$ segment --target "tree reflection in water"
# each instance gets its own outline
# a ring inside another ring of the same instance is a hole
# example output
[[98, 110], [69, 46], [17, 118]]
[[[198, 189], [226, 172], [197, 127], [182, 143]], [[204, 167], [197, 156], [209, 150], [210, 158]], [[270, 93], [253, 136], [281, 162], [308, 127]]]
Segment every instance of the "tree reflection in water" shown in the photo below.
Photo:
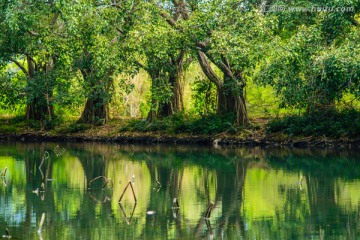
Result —
[[[52, 143], [30, 144], [3, 144], [0, 149], [0, 169], [8, 168], [8, 172], [0, 184], [0, 226], [8, 227], [13, 236], [19, 238], [39, 238], [36, 232], [43, 213], [46, 215], [40, 236], [45, 239], [130, 239], [135, 238], [158, 239], [223, 239], [257, 238], [264, 239], [295, 239], [332, 237], [353, 239], [359, 237], [358, 222], [359, 218], [358, 207], [360, 196], [360, 171], [357, 167], [357, 153], [334, 151], [321, 151], [285, 149], [264, 149], [258, 148], [216, 149], [201, 147], [193, 147], [137, 146], [88, 143], [84, 144], [58, 144]], [[137, 205], [130, 190], [126, 192], [120, 204], [117, 202], [128, 181], [133, 181]], [[214, 208], [208, 221], [204, 218], [209, 202], [214, 202]], [[37, 195], [32, 192], [43, 184], [45, 190]], [[173, 209], [173, 199], [177, 198], [180, 208]], [[44, 152], [49, 152], [49, 158], [43, 161]], [[91, 182], [91, 188], [88, 187], [91, 180], [98, 177], [99, 180]], [[111, 178], [112, 184], [103, 184]], [[154, 214], [146, 215], [150, 211]]]

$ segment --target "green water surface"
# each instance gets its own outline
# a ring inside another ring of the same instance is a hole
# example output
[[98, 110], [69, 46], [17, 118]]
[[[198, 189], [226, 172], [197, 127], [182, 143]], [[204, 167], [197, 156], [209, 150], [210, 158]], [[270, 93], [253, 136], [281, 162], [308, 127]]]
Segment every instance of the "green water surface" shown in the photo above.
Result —
[[[0, 178], [0, 236], [6, 236], [6, 227], [13, 239], [360, 239], [360, 154], [354, 151], [280, 149], [242, 148], [233, 149], [177, 146], [143, 146], [88, 143], [77, 144], [63, 143], [1, 143], [0, 148], [0, 176], [7, 167], [6, 175]], [[215, 203], [209, 219], [203, 218], [210, 202]], [[135, 197], [128, 186], [119, 204], [120, 197], [129, 181], [133, 185]], [[173, 209], [173, 199], [178, 198], [180, 209]], [[104, 176], [93, 181], [98, 176]], [[39, 227], [42, 219], [44, 223]]]

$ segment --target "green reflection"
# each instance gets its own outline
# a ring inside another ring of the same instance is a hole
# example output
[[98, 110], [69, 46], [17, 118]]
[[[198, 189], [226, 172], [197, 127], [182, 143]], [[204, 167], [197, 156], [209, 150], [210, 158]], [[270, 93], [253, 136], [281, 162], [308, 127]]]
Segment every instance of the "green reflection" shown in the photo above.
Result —
[[[264, 218], [275, 218], [279, 212], [284, 212], [286, 209], [286, 202], [288, 197], [292, 197], [299, 196], [298, 202], [305, 205], [298, 208], [296, 215], [302, 215], [303, 211], [308, 212], [309, 210], [309, 205], [307, 197], [307, 189], [306, 182], [301, 183], [299, 182], [300, 178], [298, 174], [294, 173], [289, 173], [282, 170], [264, 169], [254, 168], [256, 169], [248, 169], [245, 181], [245, 188], [244, 186], [245, 197], [243, 205], [242, 212], [247, 218], [254, 220]], [[283, 213], [281, 217], [284, 217]]]
[[53, 179], [52, 189], [54, 193], [54, 201], [55, 207], [57, 212], [62, 214], [66, 213], [66, 216], [75, 216], [80, 209], [80, 205], [82, 201], [85, 182], [86, 180], [84, 175], [84, 171], [81, 163], [78, 158], [70, 156], [65, 156], [55, 161], [53, 165]]
[[[46, 216], [41, 233], [43, 239], [212, 239], [285, 239], [356, 238], [360, 237], [359, 230], [360, 171], [357, 166], [358, 153], [354, 152], [310, 151], [305, 150], [244, 148], [234, 149], [223, 149], [154, 146], [123, 146], [107, 144], [57, 144], [53, 143], [27, 144], [3, 144], [0, 149], [0, 169], [8, 168], [8, 172], [4, 180], [6, 184], [0, 182], [0, 224], [3, 228], [8, 227], [14, 238], [23, 239], [40, 239], [37, 229], [43, 212]], [[130, 188], [126, 191], [120, 206], [118, 201], [128, 181], [132, 181], [137, 200], [136, 205]], [[210, 201], [215, 203], [210, 219], [205, 222], [204, 215]], [[180, 209], [176, 211], [172, 207], [173, 198], [179, 199]], [[41, 161], [45, 151], [49, 152], [49, 158], [45, 161]], [[90, 180], [100, 176], [104, 176], [93, 182], [89, 187]], [[112, 180], [103, 189], [105, 179]], [[32, 192], [37, 188], [41, 190], [37, 193]], [[58, 149], [65, 149], [60, 155]], [[43, 182], [45, 190], [40, 187]]]

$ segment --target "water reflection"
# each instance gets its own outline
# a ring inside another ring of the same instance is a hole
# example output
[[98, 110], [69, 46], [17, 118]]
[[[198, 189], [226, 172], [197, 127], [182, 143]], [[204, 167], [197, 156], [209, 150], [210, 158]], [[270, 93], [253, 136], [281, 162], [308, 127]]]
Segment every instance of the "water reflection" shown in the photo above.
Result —
[[[23, 239], [125, 239], [141, 238], [150, 239], [241, 239], [269, 239], [348, 238], [353, 239], [359, 237], [360, 170], [357, 162], [358, 154], [354, 152], [312, 151], [284, 149], [222, 149], [152, 146], [124, 146], [105, 144], [57, 144], [53, 143], [33, 144], [17, 144], [1, 144], [0, 151], [0, 170], [8, 169], [6, 175], [0, 179], [0, 236], [5, 232], [6, 226], [13, 237]], [[136, 203], [130, 187], [124, 194], [120, 204], [119, 199], [130, 180], [138, 201]], [[208, 221], [204, 216], [210, 202], [214, 202], [215, 206]], [[178, 199], [180, 209], [173, 208], [173, 199]], [[43, 225], [38, 234], [39, 225], [42, 221], [42, 216], [46, 216], [43, 220]]]

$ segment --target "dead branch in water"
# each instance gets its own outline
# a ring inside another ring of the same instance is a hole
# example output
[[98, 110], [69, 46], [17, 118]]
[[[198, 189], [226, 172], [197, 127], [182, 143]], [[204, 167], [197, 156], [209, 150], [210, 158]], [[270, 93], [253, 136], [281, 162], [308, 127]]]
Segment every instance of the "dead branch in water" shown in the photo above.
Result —
[[1, 174], [1, 177], [5, 177], [6, 176], [7, 168], [6, 166], [4, 170]]
[[39, 226], [40, 230], [42, 228], [45, 218], [45, 213], [42, 213], [42, 215]]
[[39, 224], [38, 233], [40, 233], [43, 225], [44, 223], [45, 217], [45, 213], [42, 213], [42, 216]]
[[213, 211], [214, 206], [214, 202], [210, 202], [207, 209], [205, 216], [206, 219], [209, 219], [211, 214], [212, 209]]
[[158, 186], [158, 188], [161, 188], [161, 186], [160, 182], [156, 179], [156, 182]]
[[133, 196], [136, 204], [137, 202], [137, 200], [133, 186], [131, 181], [130, 180], [124, 189], [123, 192], [120, 197], [118, 202], [120, 203], [123, 197], [123, 196], [125, 193], [129, 185], [130, 185], [130, 186], [132, 190]]
[[102, 200], [102, 201], [98, 199], [91, 194], [91, 192], [88, 192], [90, 197], [95, 201], [102, 204], [108, 202], [106, 201], [111, 201], [111, 197], [105, 196], [104, 200]]
[[128, 218], [126, 213], [123, 208], [120, 202], [119, 201], [119, 205], [122, 212], [124, 216], [125, 220], [129, 226], [130, 224], [135, 211], [135, 209], [137, 205], [137, 203], [135, 203], [132, 211], [129, 218]]
[[92, 185], [93, 182], [97, 180], [102, 178], [104, 181], [103, 185], [102, 186], [102, 190], [104, 190], [106, 186], [107, 186], [110, 181], [111, 183], [111, 188], [113, 188], [114, 184], [111, 178], [107, 178], [106, 176], [99, 176], [97, 177], [96, 177], [90, 181], [88, 185], [88, 189], [91, 189]]
[[113, 184], [114, 186], [112, 179], [110, 178], [108, 178], [103, 185], [102, 188], [104, 190], [106, 186], [110, 181], [112, 185], [111, 188], [113, 188]]
[[44, 175], [41, 168], [42, 168], [42, 166], [45, 160], [49, 158], [49, 154], [46, 150], [44, 153], [44, 157], [43, 155], [42, 160], [38, 168], [40, 171], [42, 176], [42, 180], [44, 180]]
[[178, 199], [176, 198], [173, 199], [173, 204], [172, 208], [175, 209], [179, 209], [180, 207], [178, 201]]

